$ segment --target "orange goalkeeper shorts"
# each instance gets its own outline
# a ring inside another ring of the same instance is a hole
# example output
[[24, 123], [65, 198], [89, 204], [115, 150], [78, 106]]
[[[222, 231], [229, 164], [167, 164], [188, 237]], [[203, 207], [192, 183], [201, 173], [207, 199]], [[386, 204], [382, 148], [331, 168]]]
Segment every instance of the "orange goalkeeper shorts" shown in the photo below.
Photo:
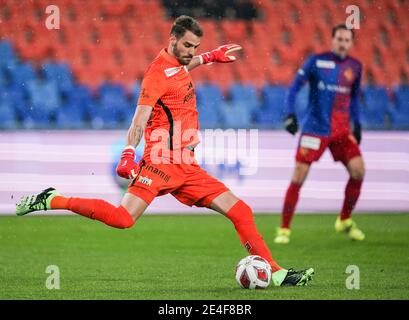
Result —
[[189, 206], [209, 207], [211, 203], [216, 197], [229, 190], [222, 182], [211, 176], [194, 161], [192, 164], [181, 163], [177, 164], [172, 163], [168, 164], [164, 163], [155, 164], [148, 158], [144, 158], [139, 162], [140, 168], [139, 172], [137, 176], [128, 187], [128, 192], [141, 198], [149, 205], [155, 197], [164, 195], [170, 193], [180, 202]]

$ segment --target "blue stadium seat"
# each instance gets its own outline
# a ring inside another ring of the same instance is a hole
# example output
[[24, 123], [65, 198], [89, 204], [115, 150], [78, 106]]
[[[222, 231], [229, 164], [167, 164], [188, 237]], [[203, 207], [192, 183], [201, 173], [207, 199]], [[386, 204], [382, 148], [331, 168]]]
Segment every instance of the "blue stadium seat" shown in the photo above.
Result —
[[28, 82], [28, 96], [30, 100], [30, 104], [37, 110], [42, 110], [45, 112], [55, 112], [59, 108], [61, 104], [61, 100], [56, 82], [52, 81], [43, 81], [36, 80]]
[[96, 100], [91, 100], [87, 105], [87, 107], [85, 113], [85, 118], [87, 121], [91, 121], [96, 117], [97, 117], [99, 112], [100, 106], [98, 101]]
[[23, 114], [22, 123], [23, 127], [27, 129], [41, 129], [48, 128], [52, 125], [51, 121], [52, 113], [41, 108], [42, 107], [32, 105], [30, 106], [26, 106], [25, 110], [23, 110]]
[[32, 64], [28, 62], [20, 64], [18, 64], [10, 70], [12, 83], [16, 86], [18, 86], [24, 89], [25, 90], [27, 90], [27, 86], [29, 82], [36, 79], [37, 77], [35, 70]]
[[225, 104], [227, 105], [221, 109], [224, 120], [224, 127], [229, 128], [249, 128], [251, 125], [251, 114], [248, 109], [247, 109], [236, 104], [230, 105]]
[[231, 99], [233, 104], [237, 104], [238, 106], [247, 108], [251, 114], [260, 109], [260, 103], [256, 88], [254, 86], [245, 84], [233, 84], [230, 88], [230, 93]]
[[28, 83], [28, 103], [23, 105], [23, 107], [19, 109], [22, 119], [23, 126], [28, 129], [37, 128], [48, 128], [53, 125], [52, 120], [55, 116], [61, 104], [59, 93], [56, 83], [52, 82], [46, 82], [39, 80], [33, 80]]
[[63, 63], [47, 62], [42, 65], [42, 70], [44, 74], [46, 80], [53, 81], [57, 83], [58, 87], [61, 92], [66, 93], [70, 91], [73, 87], [74, 83], [73, 81], [72, 72], [70, 68], [67, 64]]
[[363, 111], [364, 117], [369, 127], [375, 129], [381, 129], [385, 127], [385, 117], [389, 108], [390, 108], [389, 99], [386, 89], [383, 87], [373, 86], [369, 86], [363, 89], [364, 102], [363, 107]]
[[117, 96], [125, 95], [125, 91], [124, 87], [119, 84], [117, 84], [109, 82], [105, 82], [101, 84], [98, 89], [99, 93], [101, 96], [109, 94], [110, 95], [119, 95]]
[[7, 68], [8, 64], [15, 63], [17, 59], [15, 55], [14, 50], [11, 43], [8, 41], [0, 41], [0, 69], [4, 69]]
[[399, 128], [409, 128], [409, 86], [400, 86], [394, 90], [395, 102], [396, 107], [393, 112], [392, 121], [394, 127]]
[[106, 106], [102, 106], [98, 104], [92, 117], [91, 123], [93, 128], [98, 129], [116, 129], [120, 127], [120, 119], [119, 121], [120, 116], [117, 110], [110, 108]]
[[115, 103], [115, 99], [117, 101], [116, 104], [118, 104], [122, 108], [124, 103], [128, 104], [124, 87], [118, 84], [107, 83], [103, 83], [99, 88], [99, 92], [100, 98], [101, 103]]
[[100, 96], [99, 107], [97, 111], [97, 117], [103, 120], [104, 126], [106, 128], [116, 128], [120, 127], [122, 123], [128, 120], [129, 113], [131, 109], [130, 103], [126, 97], [124, 88], [120, 85], [108, 83], [104, 83], [106, 84], [101, 85], [99, 89]]
[[197, 101], [197, 107], [200, 125], [201, 128], [216, 128], [221, 126], [223, 121], [222, 116], [221, 118], [222, 110], [225, 106], [224, 98], [220, 89], [218, 86], [207, 83], [205, 84], [199, 85], [196, 87]]
[[64, 105], [60, 108], [57, 113], [56, 122], [57, 128], [62, 129], [79, 129], [84, 127], [85, 113], [83, 109], [77, 105], [73, 105], [68, 103], [68, 104]]
[[125, 127], [129, 127], [131, 125], [132, 119], [136, 110], [137, 104], [139, 98], [140, 90], [140, 82], [136, 82], [132, 85], [131, 90], [130, 100], [131, 102], [129, 111], [126, 112], [124, 116], [123, 126]]
[[66, 94], [67, 99], [67, 103], [71, 105], [75, 105], [78, 108], [83, 110], [86, 116], [92, 116], [94, 103], [93, 102], [93, 97], [91, 91], [89, 87], [85, 85], [77, 85], [79, 86], [75, 86], [69, 90]]
[[13, 107], [5, 103], [0, 103], [0, 129], [15, 129], [17, 126], [17, 119], [15, 111]]
[[285, 103], [286, 87], [280, 86], [267, 85], [262, 88], [263, 106], [256, 112], [256, 116], [257, 124], [268, 127], [278, 127], [282, 125], [284, 104]]
[[7, 87], [3, 87], [3, 90], [0, 91], [0, 104], [3, 103], [8, 105], [14, 109], [21, 116], [22, 109], [24, 108], [26, 104], [24, 94], [22, 88], [17, 86], [9, 86]]

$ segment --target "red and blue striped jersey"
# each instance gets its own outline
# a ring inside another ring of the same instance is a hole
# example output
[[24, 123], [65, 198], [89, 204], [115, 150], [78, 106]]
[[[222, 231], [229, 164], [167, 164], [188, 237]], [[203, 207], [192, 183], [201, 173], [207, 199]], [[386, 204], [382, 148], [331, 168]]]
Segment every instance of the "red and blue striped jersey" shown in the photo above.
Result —
[[320, 54], [314, 55], [307, 59], [302, 68], [298, 70], [297, 75], [289, 89], [286, 97], [285, 114], [295, 113], [295, 103], [296, 95], [304, 84], [309, 83], [310, 87], [307, 112], [302, 125], [302, 133], [308, 133], [321, 136], [335, 136], [349, 133], [351, 120], [355, 123], [360, 124], [360, 113], [359, 98], [362, 68], [362, 64], [357, 60], [349, 56], [341, 58], [332, 52], [328, 52]]

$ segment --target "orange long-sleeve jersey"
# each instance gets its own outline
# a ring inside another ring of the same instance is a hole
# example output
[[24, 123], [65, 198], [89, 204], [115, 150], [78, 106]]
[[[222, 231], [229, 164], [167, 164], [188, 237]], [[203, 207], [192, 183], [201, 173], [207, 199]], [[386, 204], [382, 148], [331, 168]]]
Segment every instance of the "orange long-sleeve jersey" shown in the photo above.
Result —
[[198, 113], [196, 107], [196, 97], [195, 90], [192, 79], [186, 67], [180, 64], [175, 57], [171, 56], [166, 49], [162, 49], [159, 54], [150, 65], [145, 72], [138, 101], [138, 105], [148, 105], [153, 107], [152, 114], [145, 130], [145, 155], [149, 154], [153, 146], [160, 141], [167, 144], [168, 150], [178, 150], [190, 146], [194, 146], [199, 143], [198, 132], [199, 128], [198, 117]]

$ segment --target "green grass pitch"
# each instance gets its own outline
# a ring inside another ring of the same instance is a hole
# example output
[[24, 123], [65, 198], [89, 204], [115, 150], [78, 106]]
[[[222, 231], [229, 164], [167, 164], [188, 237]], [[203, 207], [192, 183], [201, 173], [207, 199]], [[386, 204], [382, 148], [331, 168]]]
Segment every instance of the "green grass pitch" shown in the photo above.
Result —
[[[248, 253], [241, 246], [231, 222], [219, 215], [178, 215], [165, 216], [145, 214], [131, 230], [118, 230], [110, 228], [101, 223], [73, 215], [65, 216], [35, 216], [15, 217], [9, 216], [0, 218], [0, 299], [409, 299], [409, 214], [380, 214], [374, 215], [356, 214], [355, 219], [368, 236], [364, 242], [352, 242], [343, 235], [336, 234], [333, 227], [336, 215], [298, 215], [294, 221], [292, 242], [288, 245], [273, 245], [275, 229], [279, 222], [279, 215], [256, 215], [256, 222], [274, 257], [282, 266], [300, 268], [313, 266], [317, 272], [313, 281], [308, 287], [270, 287], [265, 290], [246, 290], [239, 288], [234, 278], [235, 264]], [[357, 265], [360, 270], [360, 290], [346, 290], [345, 282], [348, 275], [345, 271], [348, 265]], [[48, 275], [45, 271], [48, 265], [57, 265], [60, 270], [60, 290], [48, 290], [45, 285]]]

